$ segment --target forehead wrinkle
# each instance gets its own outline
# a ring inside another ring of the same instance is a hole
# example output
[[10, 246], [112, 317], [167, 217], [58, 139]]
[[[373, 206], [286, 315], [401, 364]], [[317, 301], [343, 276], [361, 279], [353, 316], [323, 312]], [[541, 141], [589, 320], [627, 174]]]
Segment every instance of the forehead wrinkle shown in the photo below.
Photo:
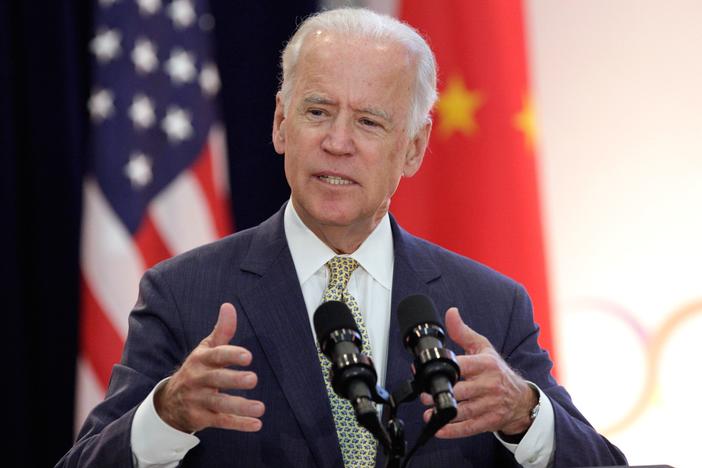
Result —
[[[339, 71], [333, 67], [340, 62], [340, 54], [345, 56], [361, 49], [370, 51], [372, 66], [391, 67], [384, 70], [386, 74], [397, 73], [404, 76], [413, 71], [413, 62], [417, 59], [405, 44], [386, 38], [371, 38], [341, 33], [318, 28], [306, 36], [302, 44], [298, 61], [299, 75], [296, 81], [296, 86], [303, 96], [302, 105], [316, 104], [321, 105], [339, 106], [343, 104], [344, 99], [339, 100], [336, 96], [330, 96], [325, 92], [330, 76], [335, 76]], [[385, 107], [382, 101], [373, 103], [363, 97], [364, 92], [352, 87], [353, 92], [362, 92], [355, 99], [349, 95], [349, 105], [354, 112], [368, 114], [394, 124], [395, 113]], [[349, 74], [345, 73], [341, 80], [353, 80]], [[359, 59], [353, 55], [352, 60]], [[410, 95], [410, 106], [412, 99]]]

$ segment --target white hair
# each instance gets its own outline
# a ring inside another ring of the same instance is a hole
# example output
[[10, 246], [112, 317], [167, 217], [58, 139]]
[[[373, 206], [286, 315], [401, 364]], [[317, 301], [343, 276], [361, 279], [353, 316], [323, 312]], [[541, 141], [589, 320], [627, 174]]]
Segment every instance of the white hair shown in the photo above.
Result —
[[397, 42], [406, 48], [408, 52], [414, 56], [415, 72], [415, 88], [410, 105], [408, 128], [410, 136], [414, 136], [424, 124], [431, 120], [430, 113], [437, 98], [436, 83], [436, 64], [434, 55], [424, 38], [411, 26], [387, 15], [382, 15], [366, 9], [358, 8], [340, 8], [314, 14], [303, 21], [284, 48], [281, 58], [282, 78], [280, 90], [286, 114], [291, 100], [296, 74], [296, 68], [303, 42], [309, 33], [320, 30], [341, 33], [349, 36], [373, 39], [382, 39]]

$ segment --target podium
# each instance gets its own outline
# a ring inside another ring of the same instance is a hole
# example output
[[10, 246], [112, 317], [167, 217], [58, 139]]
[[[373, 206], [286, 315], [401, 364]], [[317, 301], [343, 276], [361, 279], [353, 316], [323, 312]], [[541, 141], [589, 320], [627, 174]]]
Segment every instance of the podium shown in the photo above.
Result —
[[616, 466], [594, 467], [582, 467], [585, 468], [620, 468], [624, 467], [633, 468], [675, 468], [669, 465], [616, 465]]

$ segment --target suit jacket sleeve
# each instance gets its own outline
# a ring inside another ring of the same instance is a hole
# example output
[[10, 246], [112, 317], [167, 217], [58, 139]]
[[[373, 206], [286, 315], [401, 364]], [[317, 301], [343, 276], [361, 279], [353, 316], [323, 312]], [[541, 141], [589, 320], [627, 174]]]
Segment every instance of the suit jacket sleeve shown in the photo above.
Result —
[[59, 462], [57, 466], [64, 467], [94, 466], [123, 468], [132, 466], [132, 454], [130, 442], [132, 420], [137, 407], [161, 379], [173, 372], [189, 352], [191, 343], [187, 343], [178, 323], [178, 316], [172, 296], [157, 270], [149, 270], [141, 280], [139, 298], [129, 319], [129, 332], [121, 362], [114, 367], [105, 399], [88, 416], [73, 447]]
[[555, 422], [555, 452], [553, 462], [554, 467], [615, 465], [627, 463], [624, 455], [604, 437], [597, 433], [575, 406], [566, 390], [555, 381], [551, 374], [552, 364], [547, 352], [538, 345], [537, 340], [539, 329], [533, 320], [531, 303], [522, 286], [515, 286], [514, 301], [507, 335], [501, 351], [508, 363], [525, 377], [538, 385], [549, 398], [553, 406]]

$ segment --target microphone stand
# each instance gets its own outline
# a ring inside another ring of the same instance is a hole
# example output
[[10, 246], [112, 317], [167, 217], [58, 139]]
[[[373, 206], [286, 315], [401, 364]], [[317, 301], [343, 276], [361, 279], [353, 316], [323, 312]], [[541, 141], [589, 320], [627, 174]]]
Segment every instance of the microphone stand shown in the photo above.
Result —
[[377, 411], [372, 402], [366, 398], [357, 398], [354, 407], [359, 424], [371, 432], [381, 445], [386, 456], [384, 468], [403, 468], [407, 467], [411, 458], [419, 448], [428, 442], [434, 434], [457, 415], [457, 403], [452, 397], [444, 400], [440, 408], [435, 407], [434, 412], [411, 450], [407, 454], [403, 420], [397, 417], [397, 412], [400, 405], [413, 400], [419, 396], [418, 386], [415, 380], [407, 380], [390, 396], [387, 391], [378, 385], [371, 392], [372, 401], [379, 404], [387, 405], [390, 411], [387, 423], [383, 426]]

